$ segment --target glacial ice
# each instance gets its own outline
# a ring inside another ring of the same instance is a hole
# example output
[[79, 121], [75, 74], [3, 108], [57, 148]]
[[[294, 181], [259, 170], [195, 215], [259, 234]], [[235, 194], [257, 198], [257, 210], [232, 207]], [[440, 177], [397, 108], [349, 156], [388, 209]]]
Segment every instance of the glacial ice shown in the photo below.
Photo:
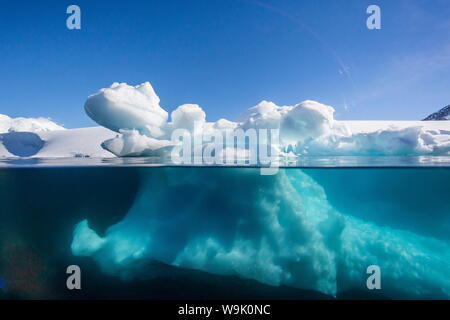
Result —
[[[195, 123], [200, 125], [204, 135], [213, 135], [215, 131], [219, 131], [255, 128], [260, 129], [280, 129], [280, 143], [275, 147], [282, 151], [281, 155], [309, 156], [324, 155], [328, 156], [343, 155], [351, 156], [364, 155], [450, 155], [450, 131], [445, 129], [449, 126], [441, 123], [437, 130], [430, 130], [428, 123], [415, 122], [406, 127], [401, 122], [397, 125], [369, 132], [352, 129], [351, 125], [334, 119], [334, 108], [314, 101], [304, 101], [293, 106], [278, 106], [272, 102], [264, 101], [249, 109], [235, 122], [222, 119], [212, 123], [206, 121], [206, 115], [199, 105], [187, 104], [178, 107], [171, 114], [171, 121], [169, 122], [168, 113], [159, 106], [159, 99], [149, 82], [134, 87], [123, 83], [115, 83], [109, 88], [105, 88], [88, 98], [85, 105], [86, 112], [94, 121], [114, 131], [124, 133], [115, 138], [114, 142], [103, 143], [103, 147], [116, 155], [125, 156], [130, 155], [134, 156], [154, 154], [158, 145], [153, 139], [162, 140], [160, 154], [170, 151], [170, 141], [172, 132], [176, 129], [182, 128], [193, 132]], [[143, 136], [138, 140], [137, 135]]]
[[[86, 113], [103, 127], [66, 129], [46, 118], [12, 118], [0, 114], [0, 157], [73, 157], [79, 155], [91, 157], [163, 156], [168, 155], [177, 142], [171, 140], [173, 131], [181, 128], [192, 131], [195, 124], [199, 125], [204, 136], [213, 136], [218, 133], [232, 132], [254, 128], [271, 129], [280, 129], [280, 143], [272, 146], [280, 151], [279, 156], [284, 157], [315, 156], [330, 156], [391, 155], [395, 156], [450, 155], [450, 121], [339, 121], [334, 118], [334, 108], [312, 101], [305, 101], [293, 106], [277, 106], [274, 102], [263, 101], [243, 113], [236, 122], [223, 119], [213, 122], [207, 122], [205, 113], [200, 106], [193, 104], [180, 105], [170, 115], [160, 107], [158, 97], [149, 83], [133, 86], [122, 83], [114, 83], [110, 88], [106, 88], [88, 97], [85, 106]], [[18, 135], [13, 138], [18, 146], [4, 145], [13, 139], [11, 134], [4, 140], [4, 135], [16, 132], [29, 132], [36, 135], [35, 140], [42, 140], [44, 144], [30, 143], [29, 135]], [[246, 156], [251, 153], [245, 151], [236, 153]], [[231, 150], [235, 146], [225, 145], [226, 150]], [[201, 148], [208, 148], [206, 142]], [[27, 150], [22, 153], [24, 145]]]
[[102, 247], [106, 241], [97, 235], [94, 231], [89, 228], [86, 220], [78, 224], [74, 233], [75, 237], [71, 249], [74, 254], [80, 256], [89, 256], [94, 253]]
[[[188, 168], [167, 167], [140, 171], [141, 186], [134, 203], [123, 220], [109, 228], [103, 237], [98, 236], [85, 220], [76, 225], [71, 248], [74, 255], [91, 256], [105, 272], [128, 279], [138, 275], [140, 259], [156, 260], [172, 265], [225, 275], [231, 274], [273, 285], [286, 285], [336, 295], [347, 290], [365, 289], [368, 265], [379, 265], [382, 271], [383, 294], [395, 297], [450, 297], [450, 246], [447, 239], [408, 229], [399, 217], [411, 214], [407, 207], [399, 205], [391, 218], [399, 220], [381, 225], [375, 221], [335, 208], [324, 188], [312, 174], [300, 169], [282, 169], [274, 176], [262, 176], [257, 168]], [[119, 156], [163, 155], [177, 144], [170, 138], [176, 129], [186, 129], [194, 134], [198, 124], [206, 135], [231, 130], [256, 128], [279, 129], [281, 154], [298, 156], [311, 155], [448, 155], [450, 151], [450, 127], [446, 123], [396, 122], [363, 123], [336, 121], [333, 107], [307, 100], [293, 106], [278, 106], [272, 102], [264, 101], [246, 111], [236, 122], [221, 119], [212, 123], [206, 121], [206, 114], [198, 105], [188, 104], [176, 108], [169, 116], [159, 105], [159, 100], [149, 83], [134, 87], [122, 83], [113, 85], [88, 98], [85, 107], [89, 117], [119, 134], [102, 142], [102, 147]], [[445, 232], [450, 224], [446, 218], [435, 217]], [[397, 183], [406, 188], [411, 180], [405, 176]], [[245, 150], [234, 150], [246, 156]], [[225, 145], [225, 149], [235, 146]]]
[[32, 156], [38, 153], [44, 145], [44, 141], [39, 134], [44, 134], [50, 132], [66, 130], [65, 128], [46, 118], [25, 118], [21, 117], [17, 118], [12, 118], [6, 115], [0, 114], [0, 157], [8, 157], [12, 156], [27, 157]]
[[19, 132], [42, 132], [60, 130], [64, 130], [65, 128], [55, 123], [49, 119], [45, 118], [26, 118], [20, 117], [16, 118], [12, 118], [6, 115], [0, 114], [0, 133]]
[[120, 132], [122, 135], [121, 137], [117, 136], [114, 138], [106, 140], [102, 143], [102, 147], [119, 157], [144, 156], [163, 156], [165, 149], [174, 145], [173, 142], [166, 140], [159, 140], [148, 136], [142, 135], [136, 130], [122, 130], [121, 128]]
[[[450, 297], [450, 247], [447, 240], [388, 226], [382, 226], [338, 210], [329, 202], [326, 191], [306, 171], [298, 169], [283, 169], [274, 176], [262, 176], [257, 169], [243, 168], [166, 168], [141, 172], [142, 185], [134, 204], [122, 221], [110, 227], [103, 238], [96, 235], [85, 220], [76, 225], [72, 245], [72, 253], [76, 255], [92, 256], [99, 264], [104, 272], [129, 279], [141, 272], [135, 263], [144, 257], [174, 265], [224, 275], [236, 275], [272, 285], [286, 285], [304, 289], [311, 289], [334, 295], [343, 291], [358, 288], [364, 290], [367, 278], [366, 267], [377, 264], [382, 269], [382, 294], [395, 297]], [[400, 217], [408, 213], [406, 207], [395, 213]], [[406, 185], [411, 182], [405, 175], [400, 184]]]
[[154, 91], [150, 83], [146, 82], [142, 84], [134, 87], [123, 83], [113, 83], [111, 87], [102, 89], [93, 95], [89, 96], [85, 104], [85, 110], [88, 116], [101, 125], [113, 131], [119, 132], [121, 129], [130, 130], [138, 130], [141, 134], [153, 137], [158, 137], [162, 135], [162, 126], [166, 124], [168, 113], [159, 106], [160, 99]]
[[193, 132], [194, 128], [196, 122], [201, 124], [205, 123], [206, 117], [205, 113], [198, 105], [192, 104], [184, 104], [175, 109], [171, 114], [172, 124], [172, 130], [181, 128], [186, 129]]

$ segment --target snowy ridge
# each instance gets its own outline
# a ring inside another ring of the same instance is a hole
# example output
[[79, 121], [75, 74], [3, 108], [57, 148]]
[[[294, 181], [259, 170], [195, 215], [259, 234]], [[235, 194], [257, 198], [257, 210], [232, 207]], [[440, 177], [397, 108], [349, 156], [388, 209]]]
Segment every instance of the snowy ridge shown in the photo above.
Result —
[[114, 155], [102, 148], [101, 145], [102, 141], [112, 138], [117, 134], [103, 127], [91, 127], [89, 128], [71, 129], [52, 131], [31, 133], [27, 132], [15, 132], [0, 134], [0, 157], [6, 158], [23, 157], [47, 157], [51, 158], [56, 157], [114, 157]]

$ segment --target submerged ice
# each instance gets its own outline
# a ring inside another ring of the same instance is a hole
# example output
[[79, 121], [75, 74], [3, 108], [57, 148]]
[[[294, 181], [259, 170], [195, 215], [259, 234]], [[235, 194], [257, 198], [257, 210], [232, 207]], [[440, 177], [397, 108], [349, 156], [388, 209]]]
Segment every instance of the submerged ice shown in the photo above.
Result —
[[[276, 176], [262, 176], [257, 169], [240, 168], [161, 168], [141, 171], [142, 186], [133, 205], [123, 220], [109, 228], [104, 237], [98, 236], [85, 219], [75, 227], [71, 253], [82, 256], [90, 256], [98, 262], [104, 272], [128, 279], [146, 271], [138, 269], [140, 259], [152, 259], [176, 266], [195, 269], [223, 275], [236, 275], [272, 285], [286, 285], [304, 289], [312, 289], [333, 295], [351, 289], [366, 289], [366, 268], [371, 265], [379, 265], [382, 273], [382, 293], [394, 297], [450, 297], [450, 248], [447, 238], [429, 236], [425, 233], [408, 231], [406, 227], [381, 225], [345, 212], [340, 212], [329, 202], [326, 190], [303, 169], [282, 169]], [[448, 217], [435, 218], [437, 224], [450, 226]], [[391, 219], [408, 214], [407, 207], [402, 208]], [[409, 182], [406, 176], [401, 182], [406, 189]]]
[[[133, 156], [163, 154], [176, 144], [170, 135], [177, 129], [185, 129], [195, 134], [194, 129], [195, 125], [200, 127], [203, 135], [212, 136], [216, 133], [228, 130], [267, 129], [279, 129], [280, 139], [275, 147], [281, 156], [352, 155], [450, 155], [450, 133], [445, 130], [428, 130], [423, 124], [404, 128], [394, 126], [370, 132], [356, 132], [341, 122], [334, 119], [334, 108], [314, 101], [304, 101], [292, 106], [280, 106], [268, 101], [263, 101], [244, 112], [237, 123], [222, 119], [215, 122], [207, 122], [205, 113], [200, 106], [193, 104], [185, 104], [178, 107], [169, 115], [159, 104], [160, 100], [149, 82], [136, 86], [131, 86], [124, 83], [115, 83], [109, 88], [105, 88], [87, 98], [85, 105], [86, 114], [99, 124], [119, 133], [115, 138], [105, 141], [102, 147], [118, 156]], [[202, 147], [207, 147], [207, 140]]]

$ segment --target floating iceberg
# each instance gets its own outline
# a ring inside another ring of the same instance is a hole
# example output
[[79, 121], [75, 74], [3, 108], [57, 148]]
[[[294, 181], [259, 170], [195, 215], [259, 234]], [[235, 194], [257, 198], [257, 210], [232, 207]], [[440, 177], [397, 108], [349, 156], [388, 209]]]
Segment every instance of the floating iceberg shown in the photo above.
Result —
[[138, 130], [120, 130], [121, 137], [117, 136], [114, 138], [106, 140], [102, 143], [102, 147], [115, 155], [120, 157], [143, 156], [163, 156], [165, 149], [174, 145], [173, 142], [166, 140], [161, 140], [139, 134]]
[[[334, 108], [314, 101], [305, 101], [293, 106], [278, 106], [272, 102], [263, 101], [248, 110], [235, 122], [222, 119], [212, 123], [206, 121], [206, 114], [198, 105], [188, 104], [180, 106], [171, 113], [171, 121], [169, 122], [168, 113], [159, 106], [160, 100], [150, 84], [148, 82], [134, 87], [123, 83], [115, 83], [109, 88], [102, 89], [88, 98], [85, 105], [85, 109], [88, 115], [99, 124], [122, 134], [111, 141], [103, 143], [102, 147], [118, 156], [135, 156], [153, 154], [159, 148], [165, 148], [158, 153], [163, 154], [170, 151], [170, 145], [174, 146], [180, 141], [174, 141], [173, 135], [176, 130], [183, 129], [194, 135], [212, 136], [231, 131], [254, 129], [279, 129], [279, 139], [273, 147], [280, 151], [280, 155], [298, 156], [373, 155], [448, 155], [450, 151], [450, 125], [441, 122], [437, 128], [434, 124], [419, 122], [391, 122], [388, 128], [376, 129], [369, 132], [355, 129], [351, 122], [342, 122], [334, 119]], [[209, 143], [207, 138], [200, 148], [204, 149]], [[236, 147], [225, 142], [224, 149]], [[155, 140], [162, 140], [159, 145]]]
[[[383, 292], [389, 296], [412, 297], [450, 297], [449, 265], [450, 249], [447, 238], [435, 233], [436, 237], [425, 234], [424, 225], [414, 232], [407, 228], [401, 216], [412, 214], [404, 202], [394, 205], [377, 202], [377, 194], [369, 195], [369, 201], [392, 213], [384, 225], [356, 212], [338, 210], [329, 198], [338, 197], [337, 203], [348, 201], [348, 196], [336, 196], [338, 188], [324, 189], [322, 184], [342, 182], [338, 176], [335, 182], [325, 169], [316, 174], [310, 171], [297, 169], [283, 169], [273, 176], [260, 175], [255, 168], [160, 168], [141, 172], [141, 187], [134, 203], [122, 221], [110, 227], [102, 237], [95, 233], [85, 219], [76, 226], [71, 248], [74, 255], [90, 256], [98, 262], [104, 272], [128, 279], [138, 275], [140, 259], [155, 260], [175, 266], [195, 269], [222, 275], [236, 275], [276, 286], [285, 285], [303, 289], [310, 289], [333, 295], [353, 289], [365, 290], [366, 268], [374, 263], [383, 271]], [[191, 151], [210, 149], [211, 141], [202, 138], [252, 129], [278, 130], [280, 156], [352, 155], [449, 155], [450, 132], [447, 124], [411, 122], [371, 122], [369, 127], [357, 122], [342, 122], [334, 119], [334, 108], [312, 101], [305, 101], [293, 106], [279, 106], [265, 100], [245, 112], [236, 123], [223, 119], [212, 123], [206, 121], [206, 114], [198, 105], [186, 104], [175, 109], [169, 117], [161, 111], [156, 94], [140, 95], [141, 86], [131, 87], [125, 84], [114, 84], [111, 89], [104, 89], [87, 99], [86, 111], [95, 120], [120, 134], [102, 143], [102, 147], [119, 156], [162, 155], [180, 146], [173, 138], [176, 131], [182, 129], [202, 143]], [[399, 188], [406, 188], [412, 178], [397, 173]], [[368, 174], [362, 178], [366, 186], [375, 185], [379, 179]], [[439, 216], [437, 221], [448, 232], [448, 216]], [[144, 115], [139, 121], [133, 122], [137, 109]], [[223, 146], [221, 153], [235, 147], [234, 142]], [[243, 148], [234, 150], [245, 157], [251, 156]], [[107, 90], [113, 90], [115, 94], [105, 97]], [[346, 174], [346, 179], [355, 175], [354, 171]]]
[[[130, 181], [116, 171], [107, 174], [119, 178], [109, 185], [120, 187], [105, 190], [107, 222], [96, 224], [97, 202], [96, 188], [92, 189], [92, 199], [70, 223], [74, 227], [70, 250], [73, 255], [93, 258], [104, 273], [127, 279], [150, 275], [154, 271], [145, 267], [149, 261], [221, 275], [233, 275], [275, 286], [283, 285], [303, 289], [311, 289], [335, 296], [350, 290], [366, 290], [367, 266], [378, 265], [382, 271], [382, 293], [393, 298], [450, 298], [450, 282], [449, 208], [446, 194], [449, 178], [449, 169], [435, 170], [404, 169], [362, 170], [281, 168], [274, 176], [263, 176], [257, 168], [236, 168], [151, 166], [147, 168], [136, 168]], [[305, 101], [292, 106], [278, 106], [272, 102], [264, 101], [249, 109], [235, 122], [224, 119], [208, 123], [204, 110], [196, 104], [183, 104], [169, 114], [160, 107], [158, 97], [149, 82], [135, 87], [116, 83], [87, 98], [85, 110], [101, 127], [62, 130], [59, 126], [33, 119], [16, 121], [6, 116], [1, 116], [0, 156], [35, 157], [99, 157], [103, 162], [105, 157], [165, 156], [181, 145], [173, 139], [175, 132], [187, 132], [201, 143], [189, 150], [194, 153], [208, 151], [214, 143], [206, 137], [220, 137], [225, 133], [244, 133], [251, 129], [279, 130], [277, 145], [280, 157], [387, 155], [448, 155], [450, 151], [450, 123], [441, 121], [339, 121], [334, 118], [334, 108], [312, 101]], [[209, 154], [216, 156], [229, 152], [236, 158], [252, 158], [244, 143], [237, 150], [232, 142]], [[132, 184], [136, 191], [119, 207], [121, 193]], [[79, 174], [81, 186], [85, 184], [84, 176]], [[111, 208], [121, 208], [118, 216]]]
[[[158, 105], [160, 100], [149, 82], [136, 86], [131, 86], [124, 83], [115, 83], [109, 88], [102, 89], [88, 98], [85, 104], [86, 114], [103, 127], [66, 129], [46, 118], [11, 118], [5, 115], [0, 115], [0, 157], [91, 157], [166, 156], [171, 154], [173, 148], [180, 145], [180, 140], [174, 139], [178, 131], [183, 130], [200, 139], [200, 145], [191, 149], [192, 154], [210, 149], [215, 138], [229, 134], [237, 136], [244, 134], [251, 130], [279, 130], [278, 141], [271, 141], [271, 146], [280, 158], [297, 158], [303, 156], [360, 156], [383, 155], [401, 156], [434, 155], [450, 155], [450, 121], [339, 121], [334, 118], [334, 108], [312, 101], [305, 101], [293, 106], [278, 106], [272, 102], [263, 101], [247, 110], [235, 122], [224, 119], [207, 123], [206, 114], [199, 105], [185, 104], [178, 107], [170, 115]], [[234, 159], [242, 155], [246, 158], [253, 156], [248, 150], [236, 150], [235, 145], [225, 140], [222, 149], [216, 150], [218, 155], [227, 155], [226, 150], [230, 150]], [[29, 132], [33, 135], [15, 134], [18, 132]]]
[[[334, 188], [325, 190], [318, 182], [336, 178], [335, 183], [341, 182], [338, 168], [331, 176], [328, 169], [305, 170], [284, 169], [274, 176], [261, 176], [256, 168], [155, 168], [140, 171], [142, 184], [136, 200], [124, 219], [108, 229], [104, 237], [98, 236], [85, 219], [76, 226], [72, 244], [72, 254], [93, 257], [106, 273], [129, 279], [147, 271], [138, 268], [140, 259], [156, 260], [176, 266], [201, 270], [222, 275], [236, 275], [276, 286], [283, 285], [304, 289], [312, 289], [333, 295], [357, 288], [364, 290], [367, 278], [366, 267], [376, 264], [382, 269], [382, 294], [394, 297], [450, 297], [450, 247], [448, 243], [449, 218], [446, 214], [439, 216], [434, 212], [432, 229], [436, 231], [434, 224], [444, 226], [442, 233], [433, 232], [433, 236], [429, 236], [424, 224], [419, 224], [414, 232], [409, 231], [403, 216], [409, 215], [409, 222], [416, 218], [404, 203], [391, 198], [384, 202], [380, 198], [383, 189], [379, 189], [361, 202], [354, 200], [354, 205], [365, 205], [369, 202], [376, 206], [382, 205], [389, 215], [384, 221], [385, 226], [375, 223], [367, 213], [363, 219], [348, 210], [338, 211], [327, 197], [337, 198], [338, 203], [350, 200]], [[345, 170], [346, 179], [365, 180], [365, 186], [377, 185], [382, 188], [392, 181], [406, 190], [411, 190], [411, 179], [420, 180], [400, 171], [393, 171], [381, 177], [370, 170], [356, 170]], [[448, 173], [435, 171], [426, 173], [444, 181], [439, 175]]]

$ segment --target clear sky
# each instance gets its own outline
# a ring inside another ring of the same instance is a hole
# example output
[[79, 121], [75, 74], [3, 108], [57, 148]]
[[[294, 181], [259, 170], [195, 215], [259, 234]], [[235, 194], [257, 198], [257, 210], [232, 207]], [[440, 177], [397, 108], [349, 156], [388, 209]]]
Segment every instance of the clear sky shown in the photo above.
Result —
[[[409, 120], [420, 119], [450, 103], [450, 0], [181, 0], [118, 1], [0, 0], [0, 112], [11, 116], [48, 117], [69, 128], [95, 125], [84, 113], [83, 104], [88, 95], [115, 82], [126, 82], [134, 85], [150, 80], [161, 100], [161, 106], [169, 111], [184, 103], [197, 103], [207, 112], [207, 120], [214, 121], [222, 117], [233, 120], [246, 109], [265, 99], [281, 105], [292, 105], [309, 98], [336, 108], [336, 118], [343, 120]], [[81, 9], [81, 30], [69, 30], [66, 26], [66, 7], [76, 3]], [[381, 9], [381, 30], [370, 30], [366, 27], [367, 7], [376, 3]]]

